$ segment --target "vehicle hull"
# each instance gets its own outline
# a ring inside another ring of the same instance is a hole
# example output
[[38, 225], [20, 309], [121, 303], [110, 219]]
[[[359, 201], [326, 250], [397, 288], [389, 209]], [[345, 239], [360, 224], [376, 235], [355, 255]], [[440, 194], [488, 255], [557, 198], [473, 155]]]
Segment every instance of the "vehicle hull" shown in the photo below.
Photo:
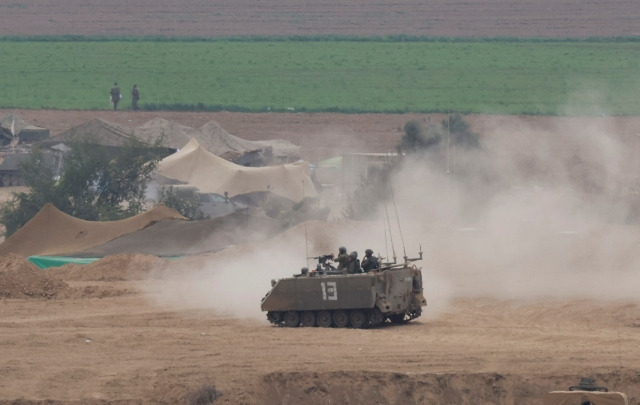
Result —
[[[281, 279], [275, 282], [273, 287], [262, 300], [261, 309], [268, 312], [267, 317], [274, 324], [286, 326], [297, 326], [294, 312], [298, 313], [298, 317], [307, 321], [302, 323], [310, 326], [312, 315], [326, 321], [320, 321], [320, 326], [326, 326], [327, 311], [332, 317], [333, 326], [343, 326], [343, 317], [347, 316], [352, 327], [370, 326], [381, 323], [387, 319], [398, 322], [403, 322], [420, 316], [422, 306], [427, 305], [423, 294], [421, 270], [415, 267], [402, 267], [361, 274], [352, 274], [324, 275], [312, 273]], [[368, 319], [362, 324], [362, 315]]]

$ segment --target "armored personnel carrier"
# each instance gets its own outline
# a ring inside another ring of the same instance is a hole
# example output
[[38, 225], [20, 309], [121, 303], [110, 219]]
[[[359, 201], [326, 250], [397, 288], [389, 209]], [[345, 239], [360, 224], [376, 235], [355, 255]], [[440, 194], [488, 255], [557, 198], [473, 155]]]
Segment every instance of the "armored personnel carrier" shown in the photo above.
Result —
[[422, 259], [422, 251], [420, 257], [414, 259], [404, 258], [404, 264], [384, 263], [379, 269], [365, 273], [355, 274], [346, 274], [337, 270], [329, 262], [331, 256], [316, 257], [319, 261], [315, 270], [310, 272], [304, 267], [299, 275], [272, 281], [272, 288], [262, 300], [261, 307], [262, 311], [267, 311], [267, 319], [274, 325], [290, 327], [306, 326], [362, 328], [381, 325], [386, 322], [401, 323], [417, 318], [421, 315], [422, 307], [427, 305], [423, 293], [422, 270], [409, 263]]
[[594, 379], [590, 378], [581, 378], [579, 384], [574, 386], [570, 386], [568, 391], [553, 391], [546, 394], [543, 400], [543, 405], [629, 405], [628, 397], [623, 393], [619, 392], [610, 392], [607, 387], [601, 386], [597, 386]]

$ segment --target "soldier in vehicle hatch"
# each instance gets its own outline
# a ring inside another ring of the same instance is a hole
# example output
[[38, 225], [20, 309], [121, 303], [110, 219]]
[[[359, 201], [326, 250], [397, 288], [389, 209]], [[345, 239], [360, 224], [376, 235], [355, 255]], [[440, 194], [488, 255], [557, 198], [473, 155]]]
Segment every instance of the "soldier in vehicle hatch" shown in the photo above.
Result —
[[361, 266], [364, 272], [368, 272], [379, 268], [379, 264], [377, 258], [373, 255], [373, 251], [370, 249], [366, 249], [365, 253], [365, 257], [362, 259]]
[[332, 260], [333, 260], [338, 263], [337, 270], [343, 270], [346, 268], [349, 255], [347, 253], [346, 247], [343, 246], [339, 248], [339, 252], [337, 257], [332, 256]]

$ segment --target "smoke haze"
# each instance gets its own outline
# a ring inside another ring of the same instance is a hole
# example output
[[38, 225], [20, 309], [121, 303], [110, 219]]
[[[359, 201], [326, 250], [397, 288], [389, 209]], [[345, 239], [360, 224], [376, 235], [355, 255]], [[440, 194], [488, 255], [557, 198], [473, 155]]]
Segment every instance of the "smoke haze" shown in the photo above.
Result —
[[495, 128], [483, 138], [481, 151], [450, 151], [449, 170], [430, 163], [423, 157], [407, 163], [394, 182], [398, 204], [402, 209], [401, 218], [412, 218], [407, 223], [407, 240], [422, 240], [425, 248], [425, 279], [435, 276], [446, 287], [432, 285], [426, 295], [435, 307], [455, 297], [483, 296], [524, 300], [542, 297], [616, 299], [638, 299], [636, 284], [640, 279], [640, 257], [635, 248], [640, 240], [637, 225], [630, 224], [638, 199], [634, 181], [635, 160], [628, 146], [607, 127], [572, 125], [547, 131], [535, 130], [524, 125]]

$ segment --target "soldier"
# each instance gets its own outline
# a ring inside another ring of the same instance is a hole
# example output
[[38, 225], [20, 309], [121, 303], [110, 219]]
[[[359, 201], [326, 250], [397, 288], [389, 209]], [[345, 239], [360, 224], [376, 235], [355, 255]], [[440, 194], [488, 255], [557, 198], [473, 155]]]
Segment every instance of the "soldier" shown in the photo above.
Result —
[[119, 101], [121, 97], [121, 91], [116, 81], [110, 91], [111, 98], [111, 101], [113, 105], [114, 111], [118, 108], [117, 107]]
[[133, 110], [139, 110], [138, 103], [140, 97], [139, 90], [137, 86], [137, 84], [134, 84], [132, 91], [132, 106]]
[[362, 261], [361, 265], [364, 272], [368, 272], [374, 270], [379, 269], [379, 264], [377, 258], [373, 255], [373, 251], [370, 249], [366, 249], [365, 254], [365, 256]]
[[348, 264], [346, 270], [347, 274], [358, 274], [363, 272], [360, 263], [359, 259], [357, 257], [357, 252], [354, 251], [349, 254], [348, 259]]
[[337, 270], [343, 270], [346, 268], [347, 264], [348, 256], [347, 252], [346, 247], [343, 246], [339, 248], [339, 252], [337, 258], [334, 259], [333, 254], [332, 256], [332, 260], [336, 261], [338, 263]]

